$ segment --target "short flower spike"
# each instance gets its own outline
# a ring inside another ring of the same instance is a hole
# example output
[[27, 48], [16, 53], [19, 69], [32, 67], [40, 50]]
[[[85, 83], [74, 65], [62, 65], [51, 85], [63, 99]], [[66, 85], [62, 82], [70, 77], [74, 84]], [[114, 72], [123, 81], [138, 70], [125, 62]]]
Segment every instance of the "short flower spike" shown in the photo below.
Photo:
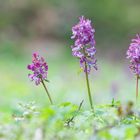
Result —
[[31, 80], [36, 82], [34, 83], [37, 85], [39, 85], [41, 81], [41, 77], [43, 80], [47, 79], [48, 70], [48, 66], [43, 57], [40, 57], [38, 53], [33, 53], [32, 60], [32, 64], [31, 64], [26, 67], [34, 73], [32, 74], [30, 74], [28, 75]]
[[33, 53], [32, 58], [32, 64], [28, 65], [27, 68], [33, 72], [33, 74], [29, 74], [28, 77], [33, 81], [35, 81], [35, 84], [38, 85], [39, 85], [41, 82], [47, 94], [51, 104], [53, 104], [51, 97], [46, 86], [44, 82], [45, 81], [43, 80], [48, 81], [47, 78], [48, 70], [48, 66], [43, 57], [40, 57], [38, 53]]

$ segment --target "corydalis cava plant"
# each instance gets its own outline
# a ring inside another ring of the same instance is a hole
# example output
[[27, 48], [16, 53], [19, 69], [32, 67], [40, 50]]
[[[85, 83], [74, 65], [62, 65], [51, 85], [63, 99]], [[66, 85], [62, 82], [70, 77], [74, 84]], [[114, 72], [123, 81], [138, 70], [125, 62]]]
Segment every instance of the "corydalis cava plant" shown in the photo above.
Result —
[[[74, 56], [80, 59], [80, 65], [82, 69], [83, 69], [85, 73], [86, 72], [90, 73], [92, 67], [97, 70], [96, 61], [97, 61], [95, 57], [96, 52], [95, 43], [94, 35], [95, 31], [93, 27], [92, 29], [91, 22], [89, 19], [85, 19], [83, 15], [82, 17], [78, 18], [80, 19], [79, 23], [72, 27], [72, 34], [73, 34], [71, 38], [75, 40], [75, 42], [73, 46], [71, 46], [72, 50], [73, 57]], [[87, 68], [85, 68], [85, 61], [87, 64]]]
[[138, 34], [137, 33], [136, 38], [132, 39], [131, 43], [130, 44], [126, 54], [127, 54], [127, 57], [130, 61], [130, 65], [129, 67], [132, 72], [136, 75], [136, 100], [138, 96], [138, 83], [140, 76], [140, 35]]
[[38, 53], [33, 53], [32, 58], [32, 64], [30, 64], [26, 67], [33, 72], [32, 74], [28, 74], [28, 76], [30, 80], [35, 82], [36, 85], [39, 85], [41, 82], [43, 86], [44, 87], [47, 94], [52, 105], [53, 103], [51, 97], [44, 82], [45, 81], [47, 81], [48, 67], [48, 66], [43, 57], [40, 57]]
[[95, 57], [96, 52], [95, 43], [94, 35], [95, 31], [91, 24], [91, 21], [89, 19], [85, 19], [85, 17], [83, 16], [79, 18], [80, 21], [76, 25], [72, 27], [72, 35], [71, 39], [74, 39], [74, 45], [71, 46], [72, 50], [72, 54], [79, 59], [80, 65], [80, 66], [83, 70], [85, 72], [87, 85], [89, 99], [91, 107], [93, 110], [93, 106], [92, 99], [90, 90], [88, 74], [90, 74], [92, 68], [94, 68], [96, 71], [97, 69], [96, 63], [97, 61]]

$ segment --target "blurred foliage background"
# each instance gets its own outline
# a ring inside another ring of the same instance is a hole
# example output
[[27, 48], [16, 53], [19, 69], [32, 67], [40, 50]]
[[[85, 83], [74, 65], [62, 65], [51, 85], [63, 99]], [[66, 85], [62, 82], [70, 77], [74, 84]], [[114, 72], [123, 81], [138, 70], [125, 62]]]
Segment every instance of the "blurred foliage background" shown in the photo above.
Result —
[[[37, 51], [46, 58], [49, 65], [49, 74], [48, 78], [51, 82], [47, 85], [56, 103], [63, 101], [71, 101], [78, 104], [84, 97], [85, 101], [87, 96], [83, 73], [78, 74], [79, 68], [79, 64], [77, 60], [71, 56], [71, 52], [70, 45], [74, 43], [70, 40], [71, 34], [71, 27], [78, 22], [78, 17], [82, 15], [92, 20], [93, 25], [96, 31], [95, 37], [96, 39], [97, 56], [99, 69], [97, 72], [93, 71], [90, 77], [93, 95], [95, 103], [111, 102], [112, 97], [113, 98], [124, 101], [135, 100], [135, 79], [128, 69], [128, 65], [125, 54], [131, 39], [135, 36], [135, 34], [140, 32], [140, 0], [71, 0], [4, 0], [0, 0], [0, 78], [1, 76], [0, 85], [0, 110], [9, 112], [13, 111], [18, 102], [33, 100], [39, 104], [48, 104], [47, 97], [42, 87], [40, 86], [36, 87], [33, 83], [30, 82], [27, 76], [29, 71], [26, 68], [27, 64], [31, 63], [31, 53]], [[85, 108], [89, 104], [85, 102]]]

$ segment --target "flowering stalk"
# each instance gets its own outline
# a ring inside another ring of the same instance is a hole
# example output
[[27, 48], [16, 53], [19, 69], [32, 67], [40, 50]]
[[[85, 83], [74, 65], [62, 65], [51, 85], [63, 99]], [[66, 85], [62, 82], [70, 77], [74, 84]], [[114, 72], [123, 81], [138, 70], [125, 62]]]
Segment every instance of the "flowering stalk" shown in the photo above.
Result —
[[72, 50], [72, 54], [79, 59], [80, 63], [80, 67], [82, 68], [85, 73], [87, 86], [88, 93], [90, 105], [92, 110], [93, 110], [93, 106], [91, 94], [90, 90], [88, 74], [90, 74], [92, 68], [94, 68], [96, 71], [97, 69], [96, 63], [97, 61], [95, 57], [96, 51], [95, 44], [94, 33], [95, 31], [93, 27], [92, 29], [91, 22], [89, 19], [85, 19], [85, 17], [83, 16], [79, 18], [79, 23], [72, 27], [72, 32], [73, 34], [71, 38], [76, 40], [73, 46], [71, 46]]
[[53, 104], [51, 97], [44, 82], [45, 81], [43, 80], [48, 81], [47, 78], [48, 70], [48, 66], [44, 59], [44, 58], [39, 56], [38, 53], [33, 53], [33, 55], [32, 64], [28, 65], [27, 68], [33, 72], [33, 74], [29, 74], [28, 77], [32, 80], [30, 81], [35, 81], [35, 84], [38, 85], [39, 85], [41, 82], [47, 94], [51, 104]]
[[127, 58], [130, 59], [130, 65], [129, 67], [132, 72], [136, 75], [136, 101], [138, 97], [138, 85], [140, 74], [140, 37], [138, 33], [136, 36], [136, 38], [132, 39], [132, 42], [130, 44], [126, 54], [127, 54]]
[[48, 96], [50, 103], [53, 104], [51, 97], [47, 88], [42, 78], [41, 77], [41, 82]]
[[90, 88], [88, 75], [87, 70], [87, 65], [85, 60], [85, 66], [86, 72], [85, 73], [87, 86], [89, 99], [90, 105], [92, 110], [94, 110], [93, 105], [91, 94]]

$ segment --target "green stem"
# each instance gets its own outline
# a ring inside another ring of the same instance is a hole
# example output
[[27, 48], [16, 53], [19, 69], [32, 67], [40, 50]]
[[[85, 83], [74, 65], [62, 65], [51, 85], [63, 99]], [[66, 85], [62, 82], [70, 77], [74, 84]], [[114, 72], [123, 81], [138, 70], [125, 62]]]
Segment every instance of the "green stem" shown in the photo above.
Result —
[[87, 64], [85, 60], [85, 73], [87, 86], [88, 93], [90, 105], [92, 110], [94, 111], [93, 103], [92, 100], [90, 88], [88, 75], [87, 68]]
[[41, 77], [41, 82], [48, 96], [50, 103], [53, 104], [51, 97], [45, 84], [42, 78]]
[[137, 74], [136, 81], [136, 100], [137, 102], [138, 94], [138, 88], [139, 76]]

